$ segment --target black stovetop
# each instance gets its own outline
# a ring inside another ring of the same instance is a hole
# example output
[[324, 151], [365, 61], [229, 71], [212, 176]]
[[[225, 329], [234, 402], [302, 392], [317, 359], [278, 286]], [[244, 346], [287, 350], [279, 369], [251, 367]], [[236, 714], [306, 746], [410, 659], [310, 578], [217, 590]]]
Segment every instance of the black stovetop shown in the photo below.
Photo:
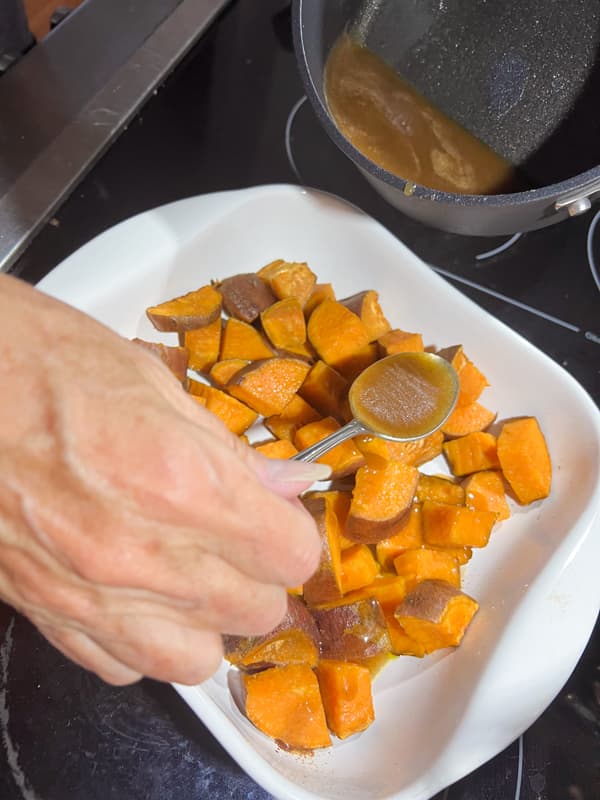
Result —
[[[292, 52], [288, 3], [283, 0], [238, 0], [233, 3], [115, 143], [27, 250], [13, 271], [33, 283], [90, 238], [124, 218], [166, 202], [201, 193], [268, 183], [300, 183], [330, 191], [355, 203], [382, 222], [420, 256], [474, 300], [565, 366], [598, 402], [600, 398], [600, 281], [594, 258], [600, 259], [600, 239], [594, 240], [594, 213], [510, 240], [467, 238], [435, 231], [402, 216], [382, 201], [322, 131], [304, 95]], [[268, 796], [237, 767], [170, 687], [146, 680], [132, 687], [112, 688], [70, 663], [47, 644], [23, 618], [0, 605], [0, 800], [193, 800], [197, 798], [260, 799]], [[592, 800], [600, 799], [600, 632], [598, 626], [577, 668], [555, 701], [524, 735], [493, 760], [438, 796], [437, 800]]]

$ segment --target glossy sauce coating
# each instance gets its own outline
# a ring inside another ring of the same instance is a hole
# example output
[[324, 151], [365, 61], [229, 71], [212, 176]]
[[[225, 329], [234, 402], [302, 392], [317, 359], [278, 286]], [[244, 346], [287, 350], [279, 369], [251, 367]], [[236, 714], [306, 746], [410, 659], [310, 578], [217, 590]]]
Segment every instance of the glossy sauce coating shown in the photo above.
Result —
[[458, 385], [456, 374], [450, 364], [442, 358], [430, 353], [411, 353], [394, 354], [378, 361], [369, 367], [354, 381], [349, 394], [350, 405], [354, 417], [374, 433], [394, 439], [411, 439], [426, 435], [438, 428], [445, 420], [451, 411], [456, 400]]
[[329, 109], [340, 131], [360, 151], [372, 161], [392, 173], [417, 184], [446, 192], [468, 194], [497, 194], [518, 189], [516, 172], [511, 164], [433, 105], [380, 58], [344, 33], [331, 50], [325, 67], [325, 91]]

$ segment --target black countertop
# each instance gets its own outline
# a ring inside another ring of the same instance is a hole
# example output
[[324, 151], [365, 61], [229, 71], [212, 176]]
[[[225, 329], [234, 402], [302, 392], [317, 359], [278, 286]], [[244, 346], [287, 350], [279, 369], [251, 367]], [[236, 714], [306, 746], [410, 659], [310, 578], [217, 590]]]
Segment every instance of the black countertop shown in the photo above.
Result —
[[[594, 212], [513, 240], [467, 238], [432, 230], [398, 214], [379, 198], [321, 130], [304, 95], [291, 46], [288, 3], [283, 0], [238, 0], [230, 6], [75, 191], [15, 265], [14, 273], [33, 283], [83, 243], [120, 220], [163, 203], [196, 194], [268, 183], [301, 183], [330, 191], [350, 200], [381, 221], [420, 256], [474, 300], [563, 365], [598, 402], [600, 398], [600, 281], [593, 257], [600, 257]], [[268, 797], [234, 763], [170, 687], [146, 680], [132, 687], [111, 688], [61, 657], [21, 616], [0, 605], [0, 800], [177, 800]], [[600, 631], [598, 625], [576, 669], [554, 702], [523, 736], [489, 763], [437, 796], [437, 800], [592, 800], [600, 799]]]

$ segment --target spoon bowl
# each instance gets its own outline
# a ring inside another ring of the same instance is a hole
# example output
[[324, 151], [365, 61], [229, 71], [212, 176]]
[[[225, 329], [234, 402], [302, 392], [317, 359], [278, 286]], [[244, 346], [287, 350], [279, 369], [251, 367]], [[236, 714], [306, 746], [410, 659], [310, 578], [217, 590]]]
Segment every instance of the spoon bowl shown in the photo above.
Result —
[[308, 462], [316, 460], [331, 449], [349, 438], [363, 434], [371, 434], [381, 438], [399, 442], [412, 441], [426, 437], [440, 428], [451, 414], [456, 404], [459, 388], [458, 376], [450, 363], [442, 357], [428, 352], [409, 352], [390, 355], [367, 367], [354, 381], [349, 390], [349, 403], [353, 418], [338, 430], [294, 456], [293, 460]]

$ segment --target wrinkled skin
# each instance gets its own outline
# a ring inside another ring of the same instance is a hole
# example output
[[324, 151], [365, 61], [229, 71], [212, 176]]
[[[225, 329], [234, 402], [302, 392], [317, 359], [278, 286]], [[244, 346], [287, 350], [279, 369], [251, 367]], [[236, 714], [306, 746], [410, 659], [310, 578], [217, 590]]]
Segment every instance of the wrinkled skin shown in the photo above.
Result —
[[6, 275], [0, 278], [0, 597], [28, 617], [60, 651], [112, 684], [126, 684], [144, 676], [191, 684], [209, 677], [219, 665], [222, 654], [221, 633], [249, 635], [268, 632], [286, 612], [286, 587], [305, 582], [317, 566], [320, 546], [314, 523], [295, 498], [323, 473], [316, 467], [295, 462], [270, 462], [239, 441], [212, 415], [190, 398], [158, 358], [75, 310]]

